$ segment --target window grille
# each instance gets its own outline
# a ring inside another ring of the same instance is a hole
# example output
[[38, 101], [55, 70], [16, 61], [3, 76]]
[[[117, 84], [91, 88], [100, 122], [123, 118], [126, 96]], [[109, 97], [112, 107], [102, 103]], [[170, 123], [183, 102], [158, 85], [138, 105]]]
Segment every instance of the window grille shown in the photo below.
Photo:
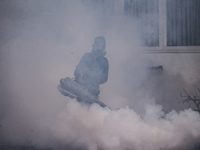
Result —
[[200, 0], [167, 0], [167, 46], [200, 46]]

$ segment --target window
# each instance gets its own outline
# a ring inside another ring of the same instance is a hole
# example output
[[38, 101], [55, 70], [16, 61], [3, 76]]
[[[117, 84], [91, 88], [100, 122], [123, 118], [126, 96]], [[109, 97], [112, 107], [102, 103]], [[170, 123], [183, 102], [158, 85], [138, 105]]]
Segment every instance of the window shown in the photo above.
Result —
[[141, 38], [143, 42], [142, 45], [145, 50], [151, 50], [154, 52], [200, 52], [200, 0], [124, 0], [124, 13], [125, 15], [133, 18], [137, 18], [139, 23], [139, 28], [141, 31]]
[[167, 0], [167, 46], [200, 46], [200, 1], [198, 0]]
[[159, 22], [158, 17], [158, 0], [125, 0], [124, 7], [124, 14], [134, 18], [138, 23], [138, 28], [139, 28], [141, 32], [142, 46], [159, 46]]

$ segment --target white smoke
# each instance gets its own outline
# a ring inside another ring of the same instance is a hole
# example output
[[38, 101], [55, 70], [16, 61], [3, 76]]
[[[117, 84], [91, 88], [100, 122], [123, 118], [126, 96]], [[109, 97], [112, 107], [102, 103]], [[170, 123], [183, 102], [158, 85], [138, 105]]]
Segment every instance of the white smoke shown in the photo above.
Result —
[[200, 121], [199, 114], [189, 109], [181, 112], [172, 111], [165, 116], [163, 112], [161, 106], [146, 106], [146, 112], [144, 116], [140, 116], [131, 109], [127, 107], [117, 110], [111, 110], [102, 108], [97, 105], [93, 105], [89, 108], [83, 106], [75, 102], [70, 102], [67, 106], [64, 112], [62, 112], [59, 116], [57, 124], [53, 129], [58, 138], [65, 139], [67, 143], [74, 142], [80, 146], [84, 145], [88, 149], [107, 149], [111, 150], [113, 149], [117, 150], [126, 149], [147, 150], [174, 149], [187, 149], [192, 148], [192, 146], [200, 136]]
[[[1, 91], [0, 98], [0, 144], [23, 145], [29, 145], [48, 148], [63, 149], [104, 149], [108, 150], [115, 149], [157, 150], [164, 149], [192, 149], [198, 142], [200, 134], [200, 125], [199, 114], [189, 109], [183, 110], [188, 107], [180, 102], [180, 93], [186, 88], [199, 80], [199, 56], [194, 54], [147, 54], [138, 52], [136, 47], [141, 43], [139, 37], [139, 31], [135, 24], [135, 20], [130, 21], [120, 13], [115, 12], [111, 15], [107, 12], [102, 12], [100, 8], [94, 9], [94, 5], [89, 5], [91, 1], [86, 2], [77, 0], [59, 1], [50, 0], [46, 1], [33, 0], [9, 0], [11, 1], [2, 0], [0, 3], [1, 30], [2, 36], [0, 39], [0, 68], [1, 72], [0, 77], [1, 83], [0, 87]], [[86, 52], [91, 51], [91, 46], [95, 37], [101, 35], [105, 36], [107, 44], [106, 50], [109, 63], [109, 81], [101, 86], [100, 100], [112, 108], [114, 110], [104, 109], [95, 104], [90, 107], [84, 106], [69, 98], [65, 97], [58, 92], [56, 88], [60, 79], [68, 76], [73, 78], [73, 72], [81, 57]], [[163, 65], [164, 70], [160, 72], [145, 70], [146, 67]], [[115, 6], [117, 10], [121, 7]]]

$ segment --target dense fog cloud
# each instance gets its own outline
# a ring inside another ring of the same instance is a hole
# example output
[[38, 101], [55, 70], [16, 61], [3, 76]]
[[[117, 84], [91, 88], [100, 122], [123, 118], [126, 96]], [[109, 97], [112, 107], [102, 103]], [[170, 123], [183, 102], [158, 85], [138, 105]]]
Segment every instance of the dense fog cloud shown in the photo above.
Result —
[[[93, 150], [98, 149], [120, 149], [152, 150], [161, 149], [192, 149], [198, 142], [200, 134], [200, 123], [199, 114], [189, 109], [183, 110], [189, 106], [181, 103], [180, 92], [199, 82], [199, 67], [196, 65], [199, 61], [199, 56], [192, 54], [148, 54], [139, 52], [137, 48], [141, 43], [140, 34], [137, 24], [137, 20], [126, 17], [120, 11], [120, 6], [114, 6], [115, 11], [104, 11], [104, 6], [87, 1], [75, 0], [62, 1], [46, 0], [42, 1], [22, 0], [2, 0], [0, 3], [0, 15], [1, 19], [0, 26], [0, 71], [1, 69], [0, 79], [1, 83], [0, 88], [0, 144], [26, 145], [30, 145], [38, 147], [61, 149], [89, 149]], [[103, 34], [106, 40], [106, 56], [109, 62], [109, 78], [107, 82], [101, 86], [100, 100], [114, 110], [104, 109], [95, 104], [90, 107], [82, 105], [71, 99], [60, 94], [56, 89], [60, 79], [68, 76], [73, 78], [75, 68], [83, 54], [92, 50], [92, 44], [95, 37]], [[148, 69], [155, 66], [163, 66], [163, 70], [156, 70]], [[121, 1], [116, 1], [119, 4], [124, 5]], [[110, 7], [114, 3], [108, 3]]]

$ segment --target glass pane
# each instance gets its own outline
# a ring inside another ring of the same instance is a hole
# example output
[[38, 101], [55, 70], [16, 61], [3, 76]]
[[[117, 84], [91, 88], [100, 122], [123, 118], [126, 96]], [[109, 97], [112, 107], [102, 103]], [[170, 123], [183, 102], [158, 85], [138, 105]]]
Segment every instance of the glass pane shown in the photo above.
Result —
[[167, 46], [200, 46], [200, 0], [167, 0]]
[[142, 46], [159, 46], [159, 20], [158, 9], [159, 5], [158, 4], [158, 0], [125, 0], [124, 3], [124, 11], [125, 15], [127, 15], [131, 17], [135, 20], [137, 20], [138, 30], [140, 31], [141, 35]]

